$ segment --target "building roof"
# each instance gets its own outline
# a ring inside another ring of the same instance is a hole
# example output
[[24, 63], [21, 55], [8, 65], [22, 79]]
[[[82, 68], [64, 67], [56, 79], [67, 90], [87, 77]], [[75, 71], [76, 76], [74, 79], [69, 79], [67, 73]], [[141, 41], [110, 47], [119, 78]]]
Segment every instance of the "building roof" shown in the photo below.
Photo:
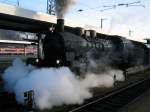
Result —
[[[53, 15], [50, 15], [45, 13], [33, 11], [18, 7], [10, 5], [8, 5], [0, 3], [0, 28], [5, 29], [17, 30], [22, 31], [37, 32], [41, 32], [46, 30], [50, 30], [48, 29], [55, 24], [56, 24], [57, 17]], [[84, 26], [79, 23], [74, 21], [65, 21], [65, 25], [67, 26], [74, 27], [80, 26], [81, 27]]]

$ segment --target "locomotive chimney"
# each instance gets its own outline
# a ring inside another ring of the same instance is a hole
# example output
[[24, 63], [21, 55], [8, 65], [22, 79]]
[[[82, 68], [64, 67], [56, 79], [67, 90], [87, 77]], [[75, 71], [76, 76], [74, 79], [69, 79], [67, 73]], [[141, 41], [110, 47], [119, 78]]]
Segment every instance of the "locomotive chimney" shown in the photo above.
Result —
[[64, 19], [57, 19], [56, 30], [56, 32], [64, 32]]

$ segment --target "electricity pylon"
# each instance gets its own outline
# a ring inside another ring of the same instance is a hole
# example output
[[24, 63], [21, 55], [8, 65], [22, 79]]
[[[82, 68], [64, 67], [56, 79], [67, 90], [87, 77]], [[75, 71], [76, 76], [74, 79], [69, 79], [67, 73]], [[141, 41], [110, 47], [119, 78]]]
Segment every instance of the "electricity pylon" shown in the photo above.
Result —
[[47, 0], [47, 13], [51, 15], [56, 15], [55, 4], [55, 0]]

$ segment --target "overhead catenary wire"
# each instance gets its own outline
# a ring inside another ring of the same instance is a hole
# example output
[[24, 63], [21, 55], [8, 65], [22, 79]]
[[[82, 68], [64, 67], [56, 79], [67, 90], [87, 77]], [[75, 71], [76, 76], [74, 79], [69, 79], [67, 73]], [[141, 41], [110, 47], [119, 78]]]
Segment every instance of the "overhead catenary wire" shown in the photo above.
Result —
[[102, 12], [107, 10], [116, 9], [118, 7], [124, 7], [122, 6], [129, 7], [133, 7], [131, 6], [140, 7], [145, 7], [145, 5], [141, 4], [141, 1], [138, 1], [126, 3], [118, 3], [110, 5], [105, 5], [103, 3], [99, 1], [100, 4], [103, 4], [103, 5], [100, 5], [95, 7], [91, 7], [87, 5], [86, 5], [83, 3], [79, 3], [79, 4], [84, 6], [88, 8], [82, 8], [78, 9], [79, 12], [92, 10], [97, 11], [98, 11]]

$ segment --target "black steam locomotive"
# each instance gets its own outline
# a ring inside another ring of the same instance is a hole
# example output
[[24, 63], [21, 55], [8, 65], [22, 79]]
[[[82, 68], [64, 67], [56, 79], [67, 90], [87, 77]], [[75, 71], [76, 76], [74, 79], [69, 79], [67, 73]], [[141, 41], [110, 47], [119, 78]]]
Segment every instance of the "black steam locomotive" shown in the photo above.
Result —
[[134, 66], [149, 64], [149, 49], [143, 43], [129, 40], [123, 37], [117, 36], [108, 35], [97, 33], [93, 30], [83, 30], [85, 29], [79, 27], [75, 28], [64, 26], [64, 21], [63, 19], [59, 19], [58, 18], [56, 26], [55, 24], [55, 29], [48, 32], [44, 32], [45, 36], [39, 35], [39, 55], [35, 62], [31, 59], [28, 60], [28, 62], [40, 67], [51, 67], [68, 66], [73, 69], [80, 72], [80, 68], [82, 68], [82, 72], [83, 71], [93, 70], [95, 68], [99, 68], [99, 67], [103, 68], [106, 66], [108, 66], [123, 69]]

